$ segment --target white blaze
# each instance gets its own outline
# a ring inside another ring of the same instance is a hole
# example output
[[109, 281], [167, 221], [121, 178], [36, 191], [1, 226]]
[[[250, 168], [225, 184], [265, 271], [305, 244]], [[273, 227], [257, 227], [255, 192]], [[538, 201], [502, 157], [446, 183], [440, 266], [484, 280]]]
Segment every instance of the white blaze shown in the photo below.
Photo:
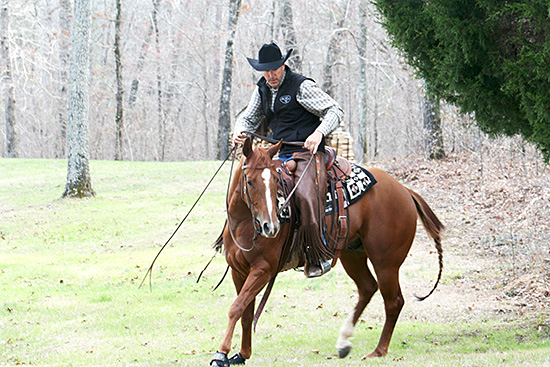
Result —
[[271, 172], [269, 168], [265, 168], [262, 173], [262, 177], [264, 181], [264, 184], [266, 188], [266, 199], [267, 207], [269, 214], [271, 224], [273, 224], [272, 212], [273, 210], [271, 194], [270, 186]]

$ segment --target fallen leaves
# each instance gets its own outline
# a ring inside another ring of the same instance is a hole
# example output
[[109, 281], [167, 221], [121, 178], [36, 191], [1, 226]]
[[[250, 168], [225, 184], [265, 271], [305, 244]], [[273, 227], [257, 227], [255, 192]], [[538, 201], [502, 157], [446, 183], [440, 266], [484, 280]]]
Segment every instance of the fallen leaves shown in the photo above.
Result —
[[471, 261], [481, 258], [490, 258], [496, 270], [485, 269], [482, 278], [476, 274], [476, 290], [501, 289], [501, 297], [515, 300], [517, 304], [525, 304], [521, 310], [546, 308], [550, 300], [550, 262], [548, 258], [550, 238], [550, 167], [542, 163], [538, 155], [519, 150], [513, 146], [489, 142], [483, 155], [471, 153], [450, 154], [447, 158], [437, 161], [429, 161], [419, 157], [410, 157], [381, 164], [382, 168], [389, 172], [406, 186], [420, 193], [449, 230], [445, 234], [445, 242], [452, 244]]

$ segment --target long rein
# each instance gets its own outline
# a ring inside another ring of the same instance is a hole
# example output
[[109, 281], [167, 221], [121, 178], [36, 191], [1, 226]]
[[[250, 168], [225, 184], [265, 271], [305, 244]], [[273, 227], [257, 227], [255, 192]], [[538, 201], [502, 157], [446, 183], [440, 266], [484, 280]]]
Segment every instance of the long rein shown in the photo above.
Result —
[[[227, 156], [220, 165], [214, 174], [198, 197], [185, 216], [165, 243], [160, 249], [153, 260], [139, 286], [139, 290], [143, 285], [149, 275], [149, 284], [151, 289], [152, 272], [155, 263], [164, 249], [165, 249], [177, 232], [189, 216], [192, 211], [198, 203], [212, 182], [228, 159], [232, 156], [232, 160], [226, 195], [226, 213], [229, 230], [233, 240], [237, 247], [243, 251], [248, 252], [254, 248], [255, 242], [250, 249], [246, 249], [239, 245], [234, 236], [230, 223], [228, 207], [228, 195], [233, 171], [234, 163], [236, 156], [237, 145], [234, 146]], [[303, 176], [302, 176], [277, 213], [278, 216], [281, 212], [288, 204], [297, 187], [300, 183]], [[267, 138], [252, 132], [243, 132], [249, 135], [266, 141], [270, 143], [275, 144], [279, 142], [273, 139]], [[282, 144], [298, 146], [303, 146], [303, 142], [283, 142]], [[314, 155], [313, 154], [307, 165], [305, 171], [309, 168]]]
[[141, 288], [144, 282], [149, 274], [149, 283], [151, 288], [151, 283], [152, 271], [155, 263], [161, 253], [166, 247], [186, 220], [190, 214], [204, 194], [210, 185], [225, 163], [231, 156], [233, 153], [233, 160], [234, 158], [234, 153], [237, 147], [235, 145], [218, 168], [203, 190], [198, 197], [185, 216], [180, 222], [172, 234], [158, 252], [147, 271], [143, 279], [140, 284], [139, 288]]

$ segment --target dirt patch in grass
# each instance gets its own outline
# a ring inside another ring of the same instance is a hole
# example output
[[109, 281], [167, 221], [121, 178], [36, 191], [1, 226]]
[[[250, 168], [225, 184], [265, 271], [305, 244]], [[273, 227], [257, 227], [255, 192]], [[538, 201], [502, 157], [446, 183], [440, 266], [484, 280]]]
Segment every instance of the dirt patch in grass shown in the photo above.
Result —
[[[390, 173], [408, 187], [420, 193], [431, 206], [447, 228], [443, 244], [445, 269], [443, 280], [432, 300], [415, 305], [408, 302], [412, 318], [425, 318], [431, 313], [451, 319], [460, 318], [483, 318], [502, 317], [512, 319], [520, 317], [532, 316], [537, 319], [550, 313], [550, 170], [535, 154], [511, 154], [505, 149], [494, 149], [491, 154], [482, 155], [466, 153], [451, 155], [441, 161], [430, 161], [415, 156], [375, 164]], [[419, 226], [417, 241], [401, 271], [413, 272], [420, 267], [433, 267], [433, 280], [436, 276], [437, 266], [435, 254], [429, 255], [434, 249], [427, 237], [423, 237], [423, 229]], [[406, 286], [411, 281], [403, 280], [404, 295], [409, 291], [419, 294], [429, 289], [429, 284], [424, 281]], [[433, 256], [433, 261], [426, 262], [427, 256]]]

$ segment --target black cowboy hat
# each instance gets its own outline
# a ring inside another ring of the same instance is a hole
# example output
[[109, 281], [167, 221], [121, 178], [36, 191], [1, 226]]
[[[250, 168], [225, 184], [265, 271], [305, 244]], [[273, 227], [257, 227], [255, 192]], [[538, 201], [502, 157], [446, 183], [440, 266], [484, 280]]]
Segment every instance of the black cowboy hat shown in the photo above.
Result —
[[258, 53], [258, 59], [247, 58], [248, 61], [253, 68], [258, 71], [266, 71], [278, 69], [280, 67], [281, 67], [290, 56], [293, 50], [291, 49], [287, 52], [286, 56], [283, 56], [279, 47], [274, 43], [264, 44]]

